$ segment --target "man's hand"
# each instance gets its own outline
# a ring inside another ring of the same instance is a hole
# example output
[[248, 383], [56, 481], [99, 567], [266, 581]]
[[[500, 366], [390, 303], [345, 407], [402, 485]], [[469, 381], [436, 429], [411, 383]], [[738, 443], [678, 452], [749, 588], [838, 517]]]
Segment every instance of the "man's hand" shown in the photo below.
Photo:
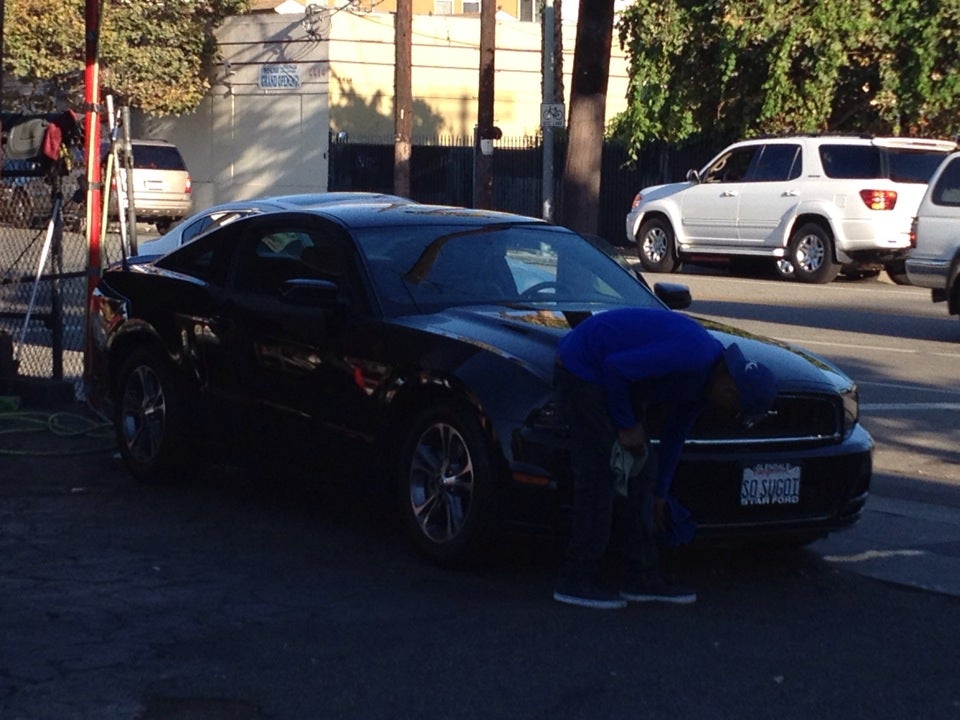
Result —
[[639, 423], [630, 428], [622, 428], [618, 429], [618, 439], [622, 446], [628, 450], [637, 453], [642, 452], [645, 448], [647, 437], [645, 430], [642, 424]]

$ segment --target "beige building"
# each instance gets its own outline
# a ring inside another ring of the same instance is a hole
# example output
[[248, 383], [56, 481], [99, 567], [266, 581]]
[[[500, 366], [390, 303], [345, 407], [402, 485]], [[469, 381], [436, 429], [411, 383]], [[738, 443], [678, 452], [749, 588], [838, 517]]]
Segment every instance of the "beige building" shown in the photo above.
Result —
[[[411, 77], [414, 101], [414, 137], [422, 143], [439, 135], [471, 138], [477, 119], [479, 75], [480, 0], [413, 0], [412, 57]], [[393, 112], [395, 39], [394, 14], [398, 0], [323, 0], [313, 7], [328, 4], [330, 54], [329, 79], [331, 129], [335, 133], [343, 131], [351, 138], [390, 139], [394, 130]], [[535, 137], [539, 132], [542, 95], [542, 30], [537, 12], [542, 0], [497, 0], [495, 35], [494, 122], [507, 138]], [[626, 107], [627, 71], [626, 57], [615, 40], [611, 53], [606, 116], [608, 120]], [[566, 94], [569, 90], [576, 34], [576, 13], [580, 0], [566, 0], [562, 5], [562, 64]], [[297, 15], [306, 11], [310, 4], [295, 0], [261, 0], [252, 6], [259, 12]]]
[[[227, 201], [265, 195], [323, 191], [327, 189], [329, 137], [392, 144], [394, 135], [394, 14], [373, 9], [365, 13], [362, 0], [353, 3], [348, 10], [306, 6], [296, 0], [271, 1], [252, 14], [230, 18], [216, 31], [222, 60], [207, 95], [195, 113], [177, 118], [140, 118], [135, 133], [143, 137], [162, 137], [178, 143], [191, 170], [195, 209]], [[439, 0], [415, 2], [415, 6], [433, 5], [433, 14], [413, 15], [411, 73], [414, 102], [414, 143], [425, 143], [444, 137], [471, 141], [477, 120], [479, 73], [479, 15], [438, 14]], [[505, 141], [533, 141], [540, 132], [542, 89], [541, 29], [538, 22], [521, 20], [500, 9], [495, 30], [494, 124], [501, 129]], [[625, 107], [626, 62], [616, 48], [611, 63], [607, 111], [608, 119]], [[563, 26], [563, 66], [569, 88], [576, 28], [572, 22]], [[452, 0], [454, 12], [471, 6], [463, 0]], [[523, 0], [513, 3], [522, 12]]]

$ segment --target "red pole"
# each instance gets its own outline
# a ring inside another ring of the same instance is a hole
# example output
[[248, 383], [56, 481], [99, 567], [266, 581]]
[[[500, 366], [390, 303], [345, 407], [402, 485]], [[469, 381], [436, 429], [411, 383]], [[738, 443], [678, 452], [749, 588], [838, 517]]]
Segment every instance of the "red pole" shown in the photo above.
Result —
[[91, 369], [90, 365], [91, 333], [90, 298], [101, 276], [101, 254], [100, 241], [102, 217], [102, 183], [100, 159], [100, 90], [98, 57], [100, 25], [100, 0], [86, 0], [85, 19], [85, 126], [87, 191], [86, 196], [86, 232], [88, 247], [86, 341], [84, 372], [85, 385], [89, 388]]

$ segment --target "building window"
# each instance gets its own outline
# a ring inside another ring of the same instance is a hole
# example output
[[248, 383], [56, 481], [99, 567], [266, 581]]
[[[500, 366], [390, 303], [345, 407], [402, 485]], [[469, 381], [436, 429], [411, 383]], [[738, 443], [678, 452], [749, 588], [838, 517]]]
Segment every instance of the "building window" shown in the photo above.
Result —
[[453, 15], [453, 0], [435, 0], [434, 5], [434, 15]]
[[463, 0], [463, 14], [479, 14], [481, 11], [481, 4], [480, 0]]
[[534, 0], [520, 0], [519, 5], [519, 20], [530, 22], [540, 19], [535, 16], [534, 7]]

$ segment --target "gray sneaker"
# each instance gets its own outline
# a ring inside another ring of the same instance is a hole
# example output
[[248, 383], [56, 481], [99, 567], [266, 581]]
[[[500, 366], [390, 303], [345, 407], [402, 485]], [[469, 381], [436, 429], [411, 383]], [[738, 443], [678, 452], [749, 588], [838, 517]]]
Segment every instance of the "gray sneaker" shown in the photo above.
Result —
[[696, 593], [690, 589], [677, 585], [673, 585], [661, 580], [656, 582], [636, 583], [627, 583], [621, 591], [619, 596], [624, 600], [632, 602], [661, 602], [677, 604], [690, 604], [696, 602]]
[[567, 604], [598, 609], [617, 609], [624, 608], [627, 604], [625, 599], [613, 592], [606, 589], [599, 583], [594, 580], [584, 579], [561, 579], [557, 584], [553, 597], [556, 601]]

